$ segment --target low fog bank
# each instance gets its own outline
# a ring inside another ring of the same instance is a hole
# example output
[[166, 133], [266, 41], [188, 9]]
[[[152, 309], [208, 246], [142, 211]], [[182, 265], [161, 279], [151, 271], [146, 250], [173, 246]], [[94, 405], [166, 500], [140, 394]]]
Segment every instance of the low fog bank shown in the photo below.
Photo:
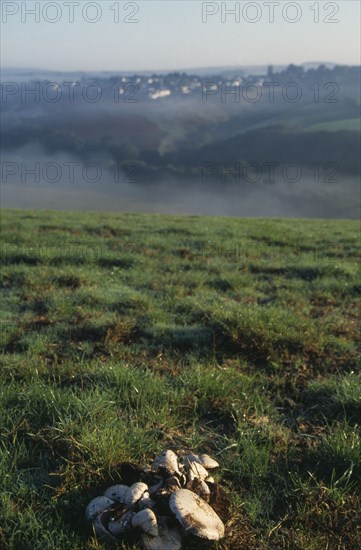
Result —
[[2, 185], [1, 202], [2, 208], [71, 210], [80, 211], [107, 211], [224, 216], [241, 217], [278, 217], [359, 219], [358, 182], [351, 180], [343, 181], [342, 188], [324, 190], [312, 182], [300, 182], [296, 185], [276, 184], [261, 187], [249, 185], [242, 187], [235, 185], [224, 185], [220, 188], [211, 187], [204, 183], [177, 181], [173, 180], [154, 184], [143, 185], [137, 184], [105, 184], [101, 185], [77, 184], [62, 184], [52, 185], [41, 183], [37, 184], [7, 183]]
[[226, 181], [203, 181], [202, 175], [189, 179], [166, 175], [155, 181], [139, 178], [139, 174], [130, 170], [115, 174], [109, 163], [110, 159], [104, 158], [92, 166], [67, 153], [57, 153], [50, 156], [37, 145], [24, 147], [12, 153], [7, 152], [1, 159], [1, 208], [42, 209], [87, 211], [107, 211], [247, 217], [267, 217], [359, 219], [360, 197], [358, 179], [338, 175], [334, 183], [322, 183], [322, 178], [317, 182], [306, 173], [297, 183], [276, 179], [274, 183], [264, 181], [255, 183], [245, 182], [234, 183]]

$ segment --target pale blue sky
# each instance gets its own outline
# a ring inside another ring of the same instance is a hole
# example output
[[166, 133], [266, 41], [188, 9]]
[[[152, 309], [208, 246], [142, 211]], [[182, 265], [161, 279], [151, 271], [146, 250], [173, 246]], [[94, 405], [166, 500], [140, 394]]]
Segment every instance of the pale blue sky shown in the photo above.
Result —
[[[235, 22], [234, 17], [229, 15], [222, 24], [222, 2], [208, 2], [208, 11], [219, 9], [217, 14], [209, 15], [206, 24], [202, 21], [202, 0], [138, 0], [139, 12], [132, 19], [139, 19], [138, 23], [126, 23], [122, 20], [128, 15], [131, 19], [132, 5], [126, 6], [127, 2], [100, 0], [94, 3], [101, 7], [100, 21], [93, 23], [87, 22], [81, 12], [88, 0], [79, 0], [74, 7], [74, 23], [69, 22], [69, 8], [61, 0], [40, 2], [41, 8], [46, 4], [57, 4], [59, 21], [51, 24], [44, 19], [56, 17], [55, 7], [48, 7], [45, 17], [40, 13], [40, 22], [34, 22], [34, 16], [25, 14], [24, 7], [31, 8], [37, 2], [7, 2], [2, 0], [2, 19], [1, 58], [3, 67], [32, 67], [46, 69], [70, 71], [97, 71], [101, 70], [116, 71], [167, 70], [198, 67], [241, 65], [300, 63], [314, 61], [326, 61], [345, 64], [360, 64], [360, 0], [341, 0], [334, 2], [300, 0], [294, 3], [283, 0], [274, 3], [274, 23], [270, 22], [270, 8], [265, 1], [251, 2], [246, 13], [241, 11], [247, 2], [225, 2], [228, 8], [240, 5], [240, 23]], [[289, 4], [297, 4], [301, 20], [292, 24], [284, 20], [282, 13], [288, 3], [286, 15], [290, 20], [297, 17], [296, 7]], [[115, 13], [111, 6], [119, 6], [120, 23], [114, 22]], [[95, 8], [89, 7], [85, 15], [91, 19], [96, 15]], [[327, 23], [323, 20], [327, 17], [340, 20], [338, 23]], [[319, 8], [320, 23], [315, 22], [317, 4]], [[6, 17], [6, 13], [18, 8], [20, 12]], [[245, 19], [255, 19], [260, 16], [259, 22], [251, 23]]]

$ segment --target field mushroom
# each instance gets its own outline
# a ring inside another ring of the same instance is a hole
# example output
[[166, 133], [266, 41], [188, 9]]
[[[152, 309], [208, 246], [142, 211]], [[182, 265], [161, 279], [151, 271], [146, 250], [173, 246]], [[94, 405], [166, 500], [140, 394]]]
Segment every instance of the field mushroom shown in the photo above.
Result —
[[191, 480], [195, 479], [199, 479], [204, 480], [208, 478], [209, 474], [207, 470], [200, 464], [196, 462], [190, 462], [189, 465], [188, 475]]
[[124, 504], [126, 495], [128, 491], [129, 487], [125, 485], [118, 484], [110, 487], [104, 492], [104, 496], [117, 502], [121, 504]]
[[146, 493], [148, 493], [148, 487], [145, 483], [141, 482], [137, 482], [132, 485], [128, 488], [124, 498], [124, 503], [126, 507], [131, 507], [135, 505], [144, 495]]
[[208, 455], [204, 453], [198, 455], [194, 455], [197, 457], [197, 461], [204, 466], [204, 468], [211, 470], [219, 467], [219, 463]]
[[216, 541], [221, 539], [224, 535], [225, 530], [223, 522], [212, 508], [200, 497], [188, 489], [180, 489], [171, 494], [169, 505], [172, 511], [182, 526], [187, 532], [203, 539]]
[[145, 533], [151, 536], [156, 537], [158, 536], [158, 526], [157, 519], [153, 511], [149, 509], [145, 509], [135, 514], [132, 518], [132, 527], [141, 529]]
[[100, 514], [106, 510], [110, 509], [114, 504], [113, 500], [110, 499], [105, 496], [101, 496], [95, 498], [90, 501], [86, 508], [85, 513], [87, 520], [92, 521]]
[[152, 464], [152, 468], [157, 471], [162, 470], [166, 472], [167, 474], [172, 475], [176, 474], [181, 475], [179, 468], [177, 455], [171, 450], [166, 450], [156, 457]]
[[225, 528], [223, 522], [208, 503], [217, 503], [218, 495], [217, 486], [205, 467], [212, 469], [218, 467], [218, 463], [206, 454], [197, 454], [177, 455], [173, 450], [167, 450], [156, 456], [151, 465], [144, 468], [132, 465], [128, 476], [129, 464], [125, 463], [128, 468], [122, 468], [122, 480], [130, 485], [117, 484], [106, 489], [103, 495], [93, 499], [85, 509], [87, 519], [92, 523], [94, 533], [100, 540], [114, 544], [127, 540], [128, 535], [133, 534], [145, 550], [181, 550], [183, 539], [189, 535], [210, 541], [220, 540], [224, 536]]

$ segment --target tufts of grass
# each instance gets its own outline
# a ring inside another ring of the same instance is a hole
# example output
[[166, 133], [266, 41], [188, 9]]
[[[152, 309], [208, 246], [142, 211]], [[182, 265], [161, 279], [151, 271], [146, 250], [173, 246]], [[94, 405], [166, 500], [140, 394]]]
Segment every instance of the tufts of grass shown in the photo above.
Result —
[[[360, 548], [360, 412], [361, 394], [360, 367], [358, 243], [355, 224], [347, 221], [253, 220], [125, 214], [103, 214], [4, 211], [2, 216], [3, 270], [0, 280], [2, 311], [0, 354], [0, 547], [12, 549], [86, 550], [103, 548], [83, 521], [86, 503], [110, 484], [123, 482], [122, 461], [145, 464], [164, 448], [186, 451], [207, 452], [218, 459], [222, 468], [214, 475], [226, 490], [219, 512], [227, 523], [227, 537], [214, 549], [339, 549]], [[131, 542], [123, 548], [135, 550]]]

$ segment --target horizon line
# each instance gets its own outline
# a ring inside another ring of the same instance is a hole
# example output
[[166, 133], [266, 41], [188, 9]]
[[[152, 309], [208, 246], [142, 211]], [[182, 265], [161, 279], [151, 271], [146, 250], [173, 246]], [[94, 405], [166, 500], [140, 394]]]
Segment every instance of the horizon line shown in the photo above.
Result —
[[271, 63], [240, 65], [225, 65], [205, 66], [161, 69], [119, 69], [121, 68], [107, 69], [53, 69], [41, 67], [11, 66], [4, 66], [0, 68], [0, 71], [9, 71], [14, 70], [36, 72], [61, 73], [130, 73], [160, 73], [185, 72], [201, 70], [233, 70], [271, 66], [274, 67], [287, 67], [291, 65], [300, 66], [314, 65], [319, 67], [323, 65], [343, 66], [352, 67], [357, 67], [361, 66], [360, 64], [346, 63], [337, 63], [330, 61], [309, 61], [298, 64], [293, 62], [283, 63]]

